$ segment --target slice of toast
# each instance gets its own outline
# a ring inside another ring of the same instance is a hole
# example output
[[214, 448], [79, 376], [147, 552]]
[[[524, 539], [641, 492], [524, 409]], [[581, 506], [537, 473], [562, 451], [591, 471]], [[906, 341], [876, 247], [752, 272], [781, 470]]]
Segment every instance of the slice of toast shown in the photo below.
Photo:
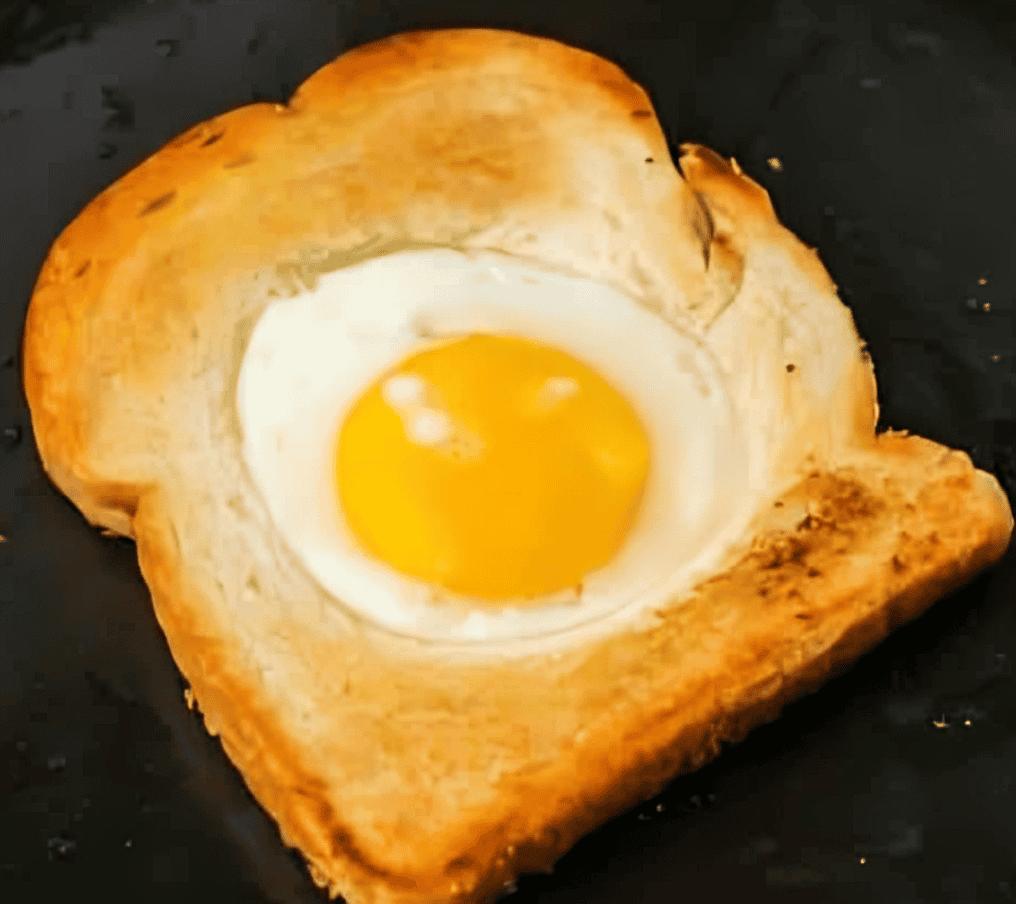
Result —
[[[817, 257], [780, 227], [762, 188], [706, 149], [687, 147], [677, 174], [645, 93], [609, 62], [553, 42], [504, 32], [471, 30], [403, 35], [348, 53], [307, 80], [289, 105], [255, 105], [215, 118], [180, 137], [101, 194], [58, 238], [39, 277], [25, 329], [24, 377], [39, 449], [48, 473], [92, 523], [134, 538], [159, 621], [198, 708], [257, 798], [308, 860], [315, 880], [353, 904], [492, 899], [521, 872], [547, 869], [579, 836], [708, 758], [856, 659], [894, 628], [1004, 554], [1014, 520], [995, 479], [973, 468], [968, 457], [925, 439], [892, 432], [876, 437], [874, 382], [852, 325]], [[493, 249], [544, 261], [620, 286], [698, 334], [724, 364], [736, 404], [753, 405], [752, 386], [786, 405], [750, 451], [757, 495], [754, 519], [718, 565], [669, 603], [581, 638], [551, 638], [526, 650], [442, 648], [388, 635], [355, 616], [316, 584], [278, 534], [242, 459], [234, 392], [247, 337], [267, 304], [313, 285], [320, 273], [391, 250], [434, 246]], [[774, 344], [787, 322], [815, 325], [831, 364], [787, 361]]]

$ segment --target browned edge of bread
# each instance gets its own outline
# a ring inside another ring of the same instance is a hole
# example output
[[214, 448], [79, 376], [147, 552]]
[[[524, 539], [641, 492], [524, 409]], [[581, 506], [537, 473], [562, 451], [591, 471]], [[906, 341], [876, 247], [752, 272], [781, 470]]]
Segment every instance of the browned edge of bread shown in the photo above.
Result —
[[[263, 708], [231, 656], [227, 638], [208, 638], [200, 629], [201, 601], [186, 588], [186, 572], [175, 558], [156, 494], [138, 512], [140, 561], [177, 661], [190, 681], [210, 730], [217, 733], [254, 793], [282, 827], [283, 837], [307, 856], [316, 880], [353, 902], [473, 901], [491, 898], [520, 873], [547, 870], [584, 833], [658, 791], [677, 774], [699, 768], [754, 727], [776, 718], [785, 704], [815, 689], [934, 602], [998, 559], [1008, 546], [1012, 526], [1001, 493], [965, 456], [918, 437], [891, 432], [880, 437], [877, 447], [832, 473], [813, 472], [758, 519], [753, 545], [724, 571], [700, 585], [687, 603], [660, 611], [655, 626], [588, 646], [562, 664], [547, 662], [539, 677], [501, 665], [492, 666], [489, 686], [514, 680], [523, 706], [536, 681], [628, 681], [629, 700], [606, 714], [589, 711], [587, 728], [559, 749], [557, 760], [528, 775], [524, 771], [500, 784], [497, 805], [464, 814], [453, 832], [429, 834], [426, 822], [420, 825], [417, 870], [392, 870], [383, 851], [359, 846], [356, 827], [338, 810], [295, 739]], [[709, 669], [691, 675], [682, 657], [695, 642], [710, 647]]]

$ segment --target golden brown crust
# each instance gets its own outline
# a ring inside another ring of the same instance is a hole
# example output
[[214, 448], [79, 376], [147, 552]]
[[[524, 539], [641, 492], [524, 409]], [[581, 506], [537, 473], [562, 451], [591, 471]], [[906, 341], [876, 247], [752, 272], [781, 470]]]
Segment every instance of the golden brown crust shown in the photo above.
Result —
[[[622, 275], [631, 289], [653, 284], [662, 302], [676, 309], [729, 291], [705, 270], [697, 225], [703, 215], [700, 204], [670, 166], [666, 143], [645, 92], [605, 59], [545, 39], [479, 29], [405, 34], [347, 53], [312, 76], [287, 105], [254, 104], [216, 117], [184, 133], [96, 197], [56, 240], [38, 278], [26, 327], [24, 376], [43, 463], [90, 519], [129, 532], [129, 480], [109, 484], [98, 472], [94, 397], [129, 392], [150, 393], [164, 385], [196, 322], [209, 318], [207, 307], [224, 305], [216, 284], [280, 261], [298, 266], [310, 248], [348, 255], [367, 243], [376, 248], [404, 241], [489, 247], [547, 259], [592, 275]], [[591, 133], [616, 159], [594, 155], [578, 167]], [[611, 222], [590, 245], [589, 222]], [[123, 329], [132, 320], [145, 322], [146, 331]]]
[[[159, 620], [207, 723], [283, 833], [309, 859], [316, 879], [355, 904], [481, 900], [522, 871], [548, 868], [581, 834], [705, 760], [864, 652], [893, 628], [1003, 554], [1013, 522], [998, 486], [964, 456], [917, 437], [873, 436], [876, 406], [870, 365], [818, 259], [780, 226], [762, 188], [703, 147], [685, 147], [678, 176], [645, 93], [609, 62], [550, 41], [502, 32], [472, 30], [403, 35], [348, 53], [310, 78], [287, 106], [254, 105], [193, 128], [100, 195], [58, 238], [40, 275], [25, 328], [25, 383], [43, 463], [91, 522], [134, 536]], [[733, 551], [717, 574], [651, 619], [579, 646], [485, 661], [445, 656], [386, 638], [352, 619], [311, 581], [275, 536], [240, 459], [231, 393], [246, 332], [272, 298], [297, 291], [325, 269], [415, 243], [499, 249], [612, 282], [695, 332], [743, 365], [729, 373], [736, 402], [759, 380], [801, 417], [755, 450], [762, 486], [795, 485], [751, 526], [752, 546]], [[826, 371], [791, 370], [763, 338], [781, 335], [781, 316], [806, 325], [840, 355]], [[803, 309], [790, 314], [765, 292], [788, 273], [776, 296], [798, 295]], [[817, 471], [797, 474], [804, 443]], [[758, 335], [745, 347], [743, 324], [754, 317]]]
[[[441, 669], [377, 657], [364, 673], [343, 672], [344, 682], [370, 680], [377, 712], [398, 712], [400, 688], [414, 687], [421, 717], [396, 726], [387, 741], [403, 758], [443, 750], [442, 772], [475, 782], [467, 802], [444, 823], [432, 809], [442, 798], [442, 787], [408, 781], [380, 803], [387, 846], [363, 843], [357, 825], [333, 806], [336, 790], [314, 774], [321, 768], [265, 702], [245, 663], [201, 621], [203, 599], [185, 586], [186, 572], [173, 556], [156, 496], [148, 496], [138, 516], [139, 557], [175, 658], [191, 683], [206, 718], [258, 798], [316, 867], [317, 875], [353, 901], [480, 900], [522, 871], [547, 869], [576, 839], [605, 819], [659, 790], [674, 774], [697, 768], [753, 727], [776, 717], [784, 704], [815, 688], [941, 596], [1002, 556], [1011, 526], [998, 514], [1005, 504], [964, 456], [920, 438], [886, 434], [877, 446], [835, 473], [814, 473], [782, 497], [756, 522], [752, 547], [722, 573], [698, 586], [689, 603], [659, 612], [655, 625], [538, 662]], [[516, 751], [516, 761], [497, 782], [484, 781], [486, 772], [517, 740], [539, 732], [546, 757]], [[344, 657], [344, 652], [325, 644], [303, 652], [318, 664]], [[336, 713], [333, 731], [354, 733], [356, 748], [364, 742], [348, 714]], [[399, 857], [399, 845], [412, 846], [413, 858]]]

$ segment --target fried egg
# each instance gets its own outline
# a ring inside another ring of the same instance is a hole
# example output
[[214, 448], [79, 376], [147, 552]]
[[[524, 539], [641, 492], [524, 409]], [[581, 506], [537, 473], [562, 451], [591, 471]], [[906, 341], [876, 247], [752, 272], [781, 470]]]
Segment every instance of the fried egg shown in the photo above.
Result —
[[422, 640], [471, 643], [543, 637], [665, 603], [718, 555], [745, 521], [747, 474], [744, 438], [715, 359], [699, 339], [628, 295], [601, 283], [499, 253], [433, 249], [386, 254], [323, 275], [313, 290], [268, 304], [255, 326], [241, 364], [236, 395], [244, 460], [284, 542], [335, 603], [389, 632]]

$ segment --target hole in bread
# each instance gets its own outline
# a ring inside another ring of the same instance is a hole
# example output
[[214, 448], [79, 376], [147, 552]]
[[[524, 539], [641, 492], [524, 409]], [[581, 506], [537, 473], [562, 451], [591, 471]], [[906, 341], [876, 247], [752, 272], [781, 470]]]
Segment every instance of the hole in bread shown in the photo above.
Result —
[[792, 363], [788, 363], [786, 366], [786, 371], [787, 373], [791, 373], [795, 371], [796, 367], [796, 365]]
[[201, 143], [200, 147], [204, 148], [209, 146], [215, 143], [221, 139], [225, 133], [223, 132], [219, 132], [211, 135], [202, 142]]
[[149, 202], [139, 213], [137, 217], [142, 217], [152, 213], [168, 205], [176, 197], [176, 190], [172, 190]]
[[646, 157], [645, 159], [645, 163], [652, 163], [654, 162], [654, 158], [652, 157]]
[[89, 269], [91, 265], [91, 260], [89, 259], [79, 266], [74, 275], [75, 278], [79, 278], [85, 274]]
[[804, 612], [800, 612], [795, 614], [795, 618], [802, 620], [808, 620], [813, 617], [811, 613]]
[[635, 118], [649, 118], [653, 115], [651, 111], [639, 109], [632, 111], [632, 116]]

